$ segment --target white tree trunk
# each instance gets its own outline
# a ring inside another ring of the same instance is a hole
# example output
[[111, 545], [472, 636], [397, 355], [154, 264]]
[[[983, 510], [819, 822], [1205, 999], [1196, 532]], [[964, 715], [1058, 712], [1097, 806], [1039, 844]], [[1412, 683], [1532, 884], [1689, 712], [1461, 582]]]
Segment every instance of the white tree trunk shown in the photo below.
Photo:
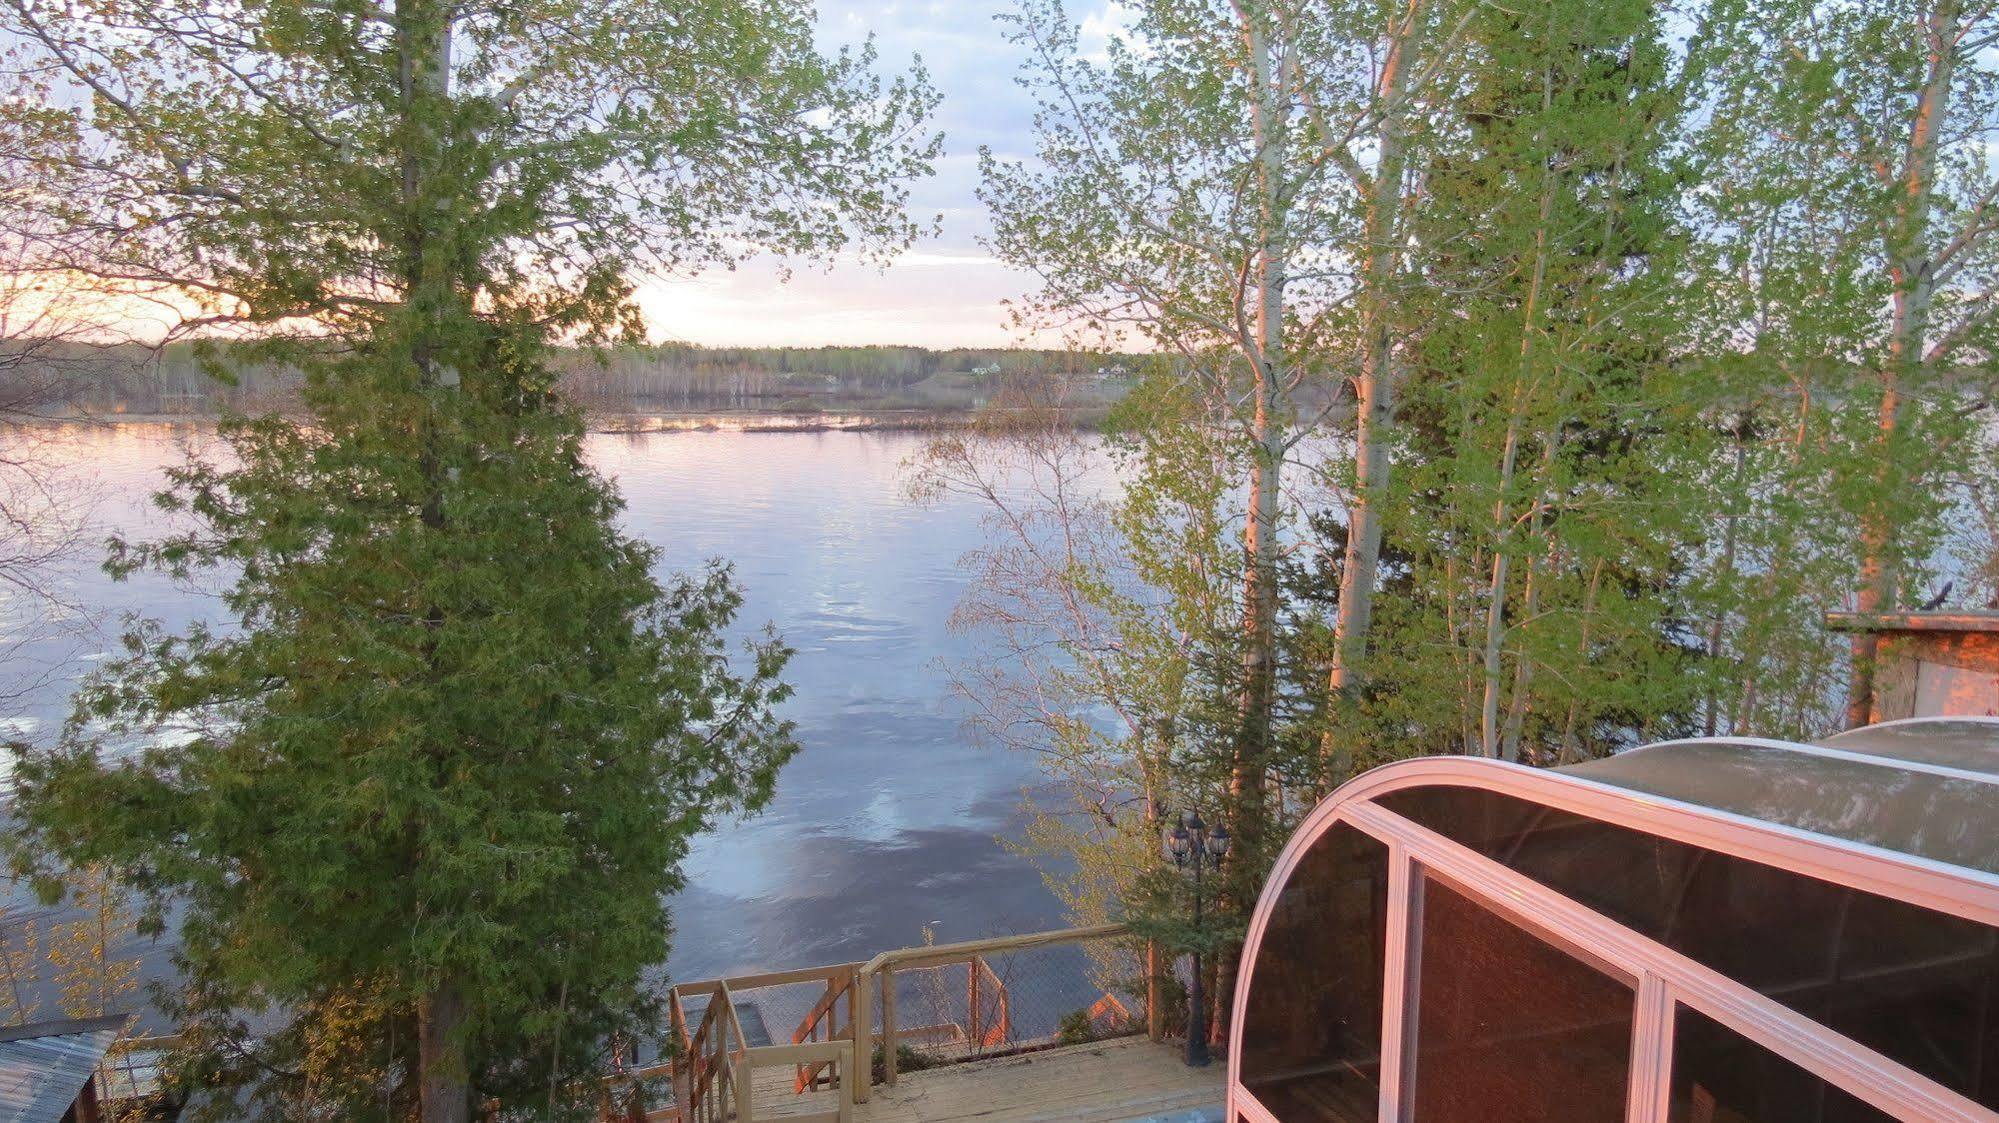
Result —
[[[1962, 16], [1958, 0], [1937, 0], [1923, 29], [1930, 45], [1925, 79], [1909, 124], [1909, 138], [1899, 180], [1897, 211], [1887, 255], [1894, 277], [1891, 320], [1879, 411], [1877, 443], [1884, 497], [1892, 493], [1893, 451], [1905, 411], [1904, 384], [1925, 362], [1934, 289], [1934, 265], [1926, 232], [1933, 204], [1940, 135], [1949, 108]], [[1855, 607], [1864, 614], [1890, 608], [1895, 594], [1891, 514], [1878, 509], [1871, 511], [1861, 534], [1864, 548]], [[1854, 632], [1846, 718], [1849, 728], [1872, 721], [1875, 699], [1875, 666], [1879, 652], [1878, 634], [1867, 631]]]
[[[1382, 515], [1392, 468], [1387, 444], [1394, 411], [1394, 287], [1402, 272], [1404, 184], [1407, 157], [1405, 129], [1412, 52], [1422, 19], [1424, 0], [1409, 0], [1400, 24], [1391, 31], [1378, 87], [1383, 91], [1383, 109], [1375, 129], [1379, 161], [1371, 177], [1361, 184], [1364, 212], [1363, 279], [1357, 302], [1359, 314], [1359, 360], [1354, 382], [1356, 406], [1353, 493], [1339, 589], [1329, 690], [1336, 698], [1352, 689], [1366, 657], [1382, 540]], [[1352, 769], [1352, 748], [1329, 731], [1322, 749], [1331, 782], [1336, 783]]]

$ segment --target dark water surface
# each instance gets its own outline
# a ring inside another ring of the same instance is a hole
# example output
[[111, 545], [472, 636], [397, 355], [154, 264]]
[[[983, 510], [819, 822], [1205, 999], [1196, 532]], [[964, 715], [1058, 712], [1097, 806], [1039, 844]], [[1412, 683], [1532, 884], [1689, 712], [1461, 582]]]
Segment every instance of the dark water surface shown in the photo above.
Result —
[[[732, 560], [746, 596], [744, 631], [772, 622], [798, 652], [787, 674], [797, 693], [785, 708], [805, 749], [782, 773], [777, 800], [764, 814], [701, 839], [685, 868], [690, 887], [673, 902], [677, 932], [669, 969], [679, 979], [861, 959], [887, 948], [919, 943], [926, 924], [941, 942], [1060, 925], [1060, 909], [1027, 862], [1006, 852], [996, 839], [1019, 831], [1021, 792], [1037, 780], [1031, 759], [973, 743], [939, 663], [968, 653], [972, 639], [952, 633], [947, 620], [965, 584], [957, 560], [982, 540], [978, 509], [963, 499], [917, 507], [903, 497], [903, 464], [927, 439], [918, 433], [786, 433], [713, 431], [592, 436], [588, 455], [621, 486], [629, 531], [659, 547], [666, 570], [688, 570], [715, 556]], [[151, 574], [113, 583], [96, 568], [103, 551], [93, 544], [59, 572], [61, 590], [82, 609], [29, 643], [24, 654], [46, 674], [9, 708], [11, 736], [53, 737], [77, 678], [112, 650], [122, 616], [136, 611], [178, 629], [197, 619], [225, 622], [213, 589], [188, 589]], [[170, 525], [149, 501], [168, 467], [216, 442], [202, 425], [124, 424], [66, 430], [48, 447], [94, 492], [92, 543], [114, 530], [142, 537]]]

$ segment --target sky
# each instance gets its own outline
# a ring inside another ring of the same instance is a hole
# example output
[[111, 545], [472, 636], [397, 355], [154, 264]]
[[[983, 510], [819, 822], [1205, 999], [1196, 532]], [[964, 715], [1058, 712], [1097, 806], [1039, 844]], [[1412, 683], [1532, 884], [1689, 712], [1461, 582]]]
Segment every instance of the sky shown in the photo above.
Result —
[[[820, 38], [824, 45], [856, 44], [873, 32], [884, 69], [906, 69], [911, 56], [920, 54], [943, 98], [933, 124], [946, 138], [935, 176], [912, 186], [910, 206], [918, 216], [942, 215], [940, 233], [918, 243], [885, 270], [853, 263], [797, 267], [786, 284], [773, 259], [757, 259], [731, 272], [715, 272], [692, 279], [655, 280], [643, 285], [637, 297], [655, 342], [680, 341], [709, 345], [911, 344], [931, 347], [1004, 346], [1026, 342], [1010, 328], [1002, 301], [1034, 292], [1035, 278], [997, 263], [978, 241], [990, 227], [977, 196], [979, 146], [988, 145], [1001, 157], [1026, 157], [1033, 152], [1032, 99], [1014, 82], [1023, 54], [1007, 42], [995, 16], [1012, 5], [1006, 0], [819, 0]], [[1117, 13], [1113, 0], [1075, 0], [1070, 9], [1087, 29], [1105, 26]]]

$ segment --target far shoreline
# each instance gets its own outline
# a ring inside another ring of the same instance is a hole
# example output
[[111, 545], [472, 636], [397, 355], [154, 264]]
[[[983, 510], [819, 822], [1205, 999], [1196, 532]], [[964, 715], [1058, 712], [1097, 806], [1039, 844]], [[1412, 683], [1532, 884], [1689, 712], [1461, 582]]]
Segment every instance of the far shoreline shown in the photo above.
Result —
[[[991, 411], [984, 408], [827, 409], [810, 411], [741, 409], [598, 410], [585, 408], [585, 431], [591, 435], [631, 436], [691, 433], [805, 434], [838, 433], [952, 432], [971, 428]], [[144, 412], [92, 411], [43, 415], [11, 423], [31, 427], [212, 426], [228, 414], [205, 410], [182, 412]], [[1077, 429], [1094, 429], [1103, 418], [1101, 409], [1072, 410], [1070, 422]], [[278, 413], [296, 417], [296, 411], [279, 407], [236, 411], [243, 414]]]

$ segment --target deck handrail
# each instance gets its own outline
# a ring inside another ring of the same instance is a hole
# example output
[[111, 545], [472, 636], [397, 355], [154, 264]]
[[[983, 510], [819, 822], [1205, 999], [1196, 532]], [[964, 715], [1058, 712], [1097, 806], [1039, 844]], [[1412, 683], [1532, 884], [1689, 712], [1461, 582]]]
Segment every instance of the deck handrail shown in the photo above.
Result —
[[754, 1097], [754, 1069], [761, 1065], [835, 1065], [835, 1111], [807, 1116], [787, 1114], [785, 1118], [801, 1123], [849, 1123], [856, 1090], [865, 1082], [857, 1080], [852, 1041], [845, 1040], [749, 1047], [730, 1064], [735, 1093], [735, 1123], [754, 1123], [756, 1116]]
[[[907, 1030], [896, 1020], [895, 972], [967, 964], [969, 1030], [975, 1050], [1010, 1040], [1011, 1013], [1006, 984], [984, 957], [1063, 944], [1079, 944], [1134, 935], [1125, 924], [1103, 924], [1040, 932], [907, 947], [882, 952], [867, 961], [725, 977], [673, 985], [669, 990], [669, 1025], [680, 1055], [664, 1062], [680, 1115], [690, 1123], [717, 1120], [750, 1091], [747, 1074], [760, 1064], [794, 1063], [800, 1068], [795, 1088], [801, 1093], [819, 1086], [819, 1074], [836, 1061], [826, 1046], [837, 1045], [847, 1063], [838, 1080], [842, 1104], [868, 1102], [874, 1080], [872, 1059], [877, 1045], [882, 1049], [884, 1082], [896, 1084], [898, 1038]], [[735, 992], [820, 981], [827, 989], [793, 1033], [791, 1045], [750, 1046], [735, 1009]], [[691, 1032], [681, 998], [706, 995], [709, 1005]], [[1160, 1037], [1157, 996], [1147, 993], [1151, 1036]], [[849, 1018], [844, 1026], [834, 1016], [836, 1002], [843, 993], [849, 1000]], [[994, 1017], [983, 1016], [982, 993], [994, 1000]], [[882, 1014], [880, 1031], [872, 1027], [877, 1000]], [[821, 1023], [830, 1041], [801, 1040], [819, 1035]], [[655, 1076], [662, 1065], [642, 1070], [645, 1077]]]
[[[851, 1024], [859, 969], [862, 965], [857, 963], [842, 966], [826, 977], [824, 992], [794, 1030], [790, 1040], [794, 1044], [830, 1039], [850, 1040]], [[796, 1091], [801, 1094], [816, 1087], [828, 1064], [821, 1062], [799, 1065], [795, 1083]], [[836, 1017], [839, 999], [844, 996], [848, 1001], [848, 1024], [843, 1026]], [[821, 1037], [822, 1021], [824, 1033]]]
[[830, 980], [848, 971], [862, 968], [862, 964], [857, 962], [811, 967], [785, 971], [734, 975], [688, 983], [676, 983], [672, 988], [688, 996], [710, 994], [723, 985], [738, 991], [797, 983]]
[[973, 956], [1029, 949], [1058, 943], [1081, 942], [1130, 934], [1130, 929], [1126, 924], [1114, 923], [1010, 936], [976, 939], [945, 944], [913, 946], [879, 953], [861, 967], [862, 973], [872, 975], [885, 967], [916, 968], [966, 961]]
[[[686, 1091], [683, 1098], [678, 1079], [674, 1081], [674, 1092], [682, 1113], [691, 1121], [719, 1119], [721, 1106], [731, 1102], [734, 1086], [734, 1061], [740, 1060], [749, 1047], [734, 1009], [733, 997], [725, 979], [710, 994], [710, 1002], [690, 1040]], [[735, 1033], [736, 1049], [730, 1049], [729, 1036], [731, 1029]], [[678, 1007], [678, 998], [675, 994], [673, 1003]]]
[[[961, 941], [948, 944], [914, 946], [882, 952], [862, 965], [855, 979], [851, 1038], [856, 1057], [870, 1057], [878, 1039], [882, 1050], [884, 1083], [898, 1084], [898, 1025], [896, 1017], [895, 970], [912, 970], [958, 963], [974, 964], [984, 956], [1068, 943], [1080, 943], [1131, 935], [1128, 925], [1114, 923], [1008, 936]], [[868, 1102], [874, 1080], [871, 1058], [854, 1089], [855, 1102]], [[878, 990], [883, 1024], [878, 1038], [871, 1028], [872, 1008]]]

